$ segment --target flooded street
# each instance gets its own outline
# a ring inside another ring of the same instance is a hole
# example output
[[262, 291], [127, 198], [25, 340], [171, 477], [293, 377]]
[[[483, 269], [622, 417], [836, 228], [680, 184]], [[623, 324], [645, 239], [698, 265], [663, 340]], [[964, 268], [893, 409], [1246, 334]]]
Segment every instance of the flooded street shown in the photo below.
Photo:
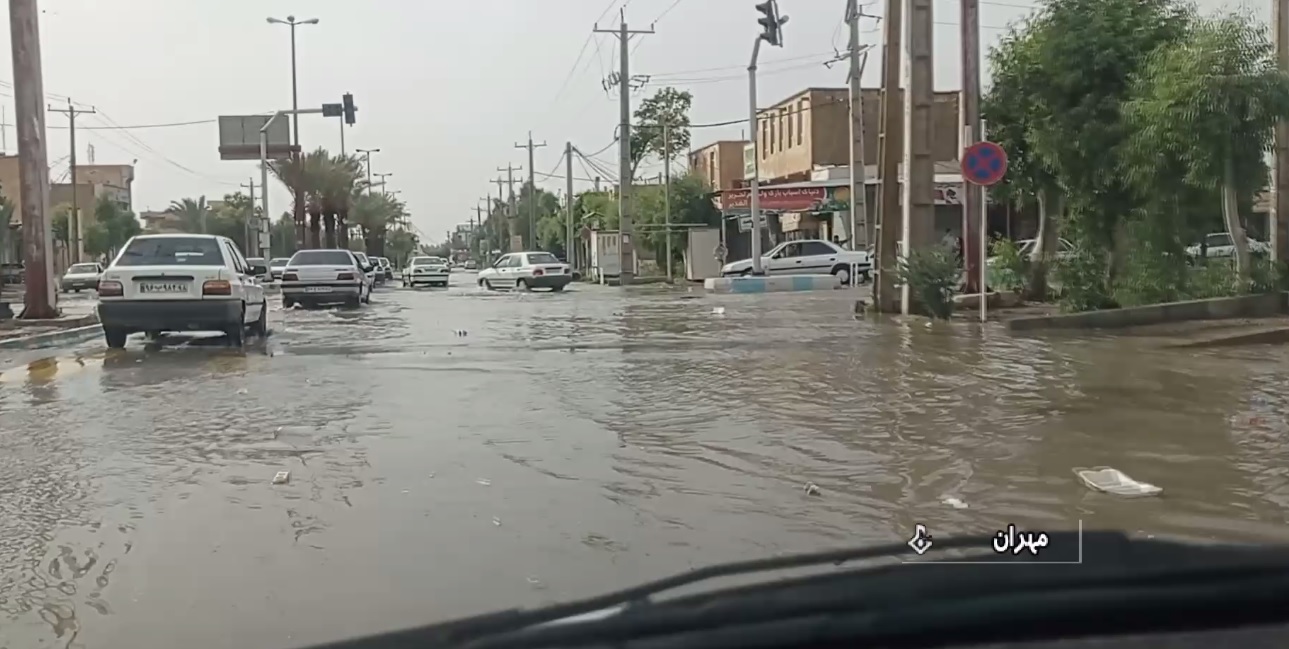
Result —
[[[1117, 528], [1136, 533], [1209, 539], [1285, 541], [1289, 493], [1289, 354], [1279, 348], [1166, 351], [1143, 339], [1068, 337], [1020, 338], [970, 325], [856, 322], [851, 292], [722, 297], [662, 289], [577, 286], [562, 294], [485, 293], [462, 273], [449, 290], [384, 289], [365, 309], [273, 312], [273, 337], [239, 352], [180, 339], [108, 353], [100, 339], [64, 350], [0, 354], [0, 647], [163, 648], [295, 647], [490, 610], [590, 595], [705, 564], [790, 552], [904, 540], [917, 522], [939, 536], [993, 532], [1011, 522], [1032, 529]], [[1162, 497], [1132, 500], [1088, 492], [1071, 470], [1108, 464], [1165, 489]], [[278, 471], [290, 471], [289, 484], [270, 484]]]

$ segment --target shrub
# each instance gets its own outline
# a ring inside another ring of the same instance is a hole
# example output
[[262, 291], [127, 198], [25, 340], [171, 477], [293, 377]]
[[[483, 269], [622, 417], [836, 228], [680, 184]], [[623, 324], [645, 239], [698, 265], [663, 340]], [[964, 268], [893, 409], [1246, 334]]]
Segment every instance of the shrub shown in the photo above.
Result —
[[1063, 289], [1059, 305], [1063, 312], [1081, 312], [1113, 307], [1114, 303], [1107, 286], [1105, 264], [1103, 258], [1081, 247], [1075, 253], [1057, 261], [1055, 265], [1055, 278]]
[[994, 243], [990, 251], [994, 262], [987, 268], [987, 279], [991, 290], [1015, 292], [1020, 293], [1024, 291], [1029, 268], [1029, 262], [1021, 253], [1019, 246], [1013, 240], [1004, 239]]
[[922, 311], [934, 318], [949, 319], [954, 309], [953, 296], [959, 283], [960, 270], [955, 252], [946, 246], [938, 245], [925, 249], [912, 251], [906, 259], [901, 260], [898, 276], [900, 282], [910, 287], [911, 300]]

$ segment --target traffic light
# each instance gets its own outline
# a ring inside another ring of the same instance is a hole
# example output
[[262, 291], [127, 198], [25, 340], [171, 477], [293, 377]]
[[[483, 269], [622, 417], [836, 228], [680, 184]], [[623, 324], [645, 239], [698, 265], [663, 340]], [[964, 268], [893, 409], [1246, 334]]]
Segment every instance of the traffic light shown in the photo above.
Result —
[[352, 93], [345, 93], [342, 98], [344, 120], [347, 125], [351, 125], [355, 124], [356, 120], [355, 114], [357, 109], [354, 103]]
[[780, 16], [776, 0], [767, 0], [754, 6], [764, 16], [758, 19], [763, 31], [760, 37], [773, 46], [781, 47], [783, 43], [782, 34], [782, 27], [788, 20], [787, 16]]

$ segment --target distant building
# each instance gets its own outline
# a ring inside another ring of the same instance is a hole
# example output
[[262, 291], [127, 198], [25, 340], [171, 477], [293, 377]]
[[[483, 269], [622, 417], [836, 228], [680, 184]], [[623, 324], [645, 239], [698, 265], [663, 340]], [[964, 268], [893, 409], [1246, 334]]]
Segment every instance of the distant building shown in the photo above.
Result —
[[139, 214], [140, 219], [143, 223], [143, 228], [146, 233], [173, 233], [182, 232], [181, 222], [178, 216], [172, 213], [164, 211], [144, 211]]
[[741, 140], [722, 140], [707, 145], [689, 154], [689, 165], [691, 172], [702, 178], [712, 191], [718, 191], [740, 187], [745, 176], [744, 150], [748, 142]]

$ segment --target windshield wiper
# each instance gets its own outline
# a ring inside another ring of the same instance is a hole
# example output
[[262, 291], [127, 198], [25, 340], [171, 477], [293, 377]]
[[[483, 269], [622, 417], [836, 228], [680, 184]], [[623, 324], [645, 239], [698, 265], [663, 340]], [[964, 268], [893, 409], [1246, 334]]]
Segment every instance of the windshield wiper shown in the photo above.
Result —
[[[1098, 624], [1158, 625], [1161, 610], [1174, 626], [1231, 619], [1283, 619], [1289, 612], [1283, 604], [1289, 597], [1289, 550], [1223, 546], [1205, 547], [1159, 541], [1132, 540], [1117, 532], [1050, 533], [1050, 547], [1064, 550], [1054, 555], [988, 553], [994, 536], [936, 540], [934, 549], [986, 550], [969, 563], [918, 559], [907, 544], [833, 551], [716, 565], [589, 599], [531, 610], [512, 610], [329, 645], [332, 649], [382, 649], [390, 647], [454, 647], [476, 649], [595, 646], [738, 647], [780, 647], [828, 643], [922, 641], [904, 646], [938, 646], [949, 642], [924, 643], [929, 636], [967, 640], [973, 631], [980, 638], [1016, 639], [1026, 634], [1060, 632], [1062, 619], [1073, 617], [1078, 623], [1072, 632], [1085, 633]], [[650, 599], [657, 594], [711, 579], [898, 556], [914, 559], [911, 563], [845, 570], [724, 589], [657, 602]], [[594, 620], [549, 624], [584, 614], [613, 609], [617, 611]], [[1022, 567], [988, 565], [1000, 562], [1029, 564]], [[1189, 617], [1178, 609], [1204, 612]]]

